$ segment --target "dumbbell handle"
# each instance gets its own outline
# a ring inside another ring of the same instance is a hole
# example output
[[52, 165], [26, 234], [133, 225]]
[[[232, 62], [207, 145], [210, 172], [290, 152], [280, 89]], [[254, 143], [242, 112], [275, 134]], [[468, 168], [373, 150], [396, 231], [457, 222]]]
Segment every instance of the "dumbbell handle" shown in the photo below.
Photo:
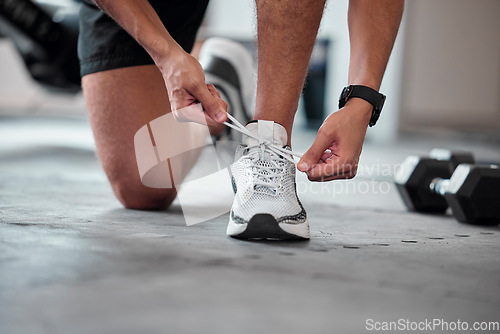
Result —
[[429, 185], [429, 188], [431, 192], [441, 195], [444, 195], [447, 191], [449, 187], [450, 183], [450, 179], [436, 178], [434, 178]]

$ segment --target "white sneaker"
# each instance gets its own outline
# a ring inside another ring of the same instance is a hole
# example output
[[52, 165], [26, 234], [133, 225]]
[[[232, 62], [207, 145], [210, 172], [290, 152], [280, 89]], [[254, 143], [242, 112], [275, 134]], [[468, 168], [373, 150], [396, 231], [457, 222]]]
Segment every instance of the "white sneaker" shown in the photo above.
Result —
[[249, 239], [309, 239], [309, 226], [305, 211], [297, 196], [295, 178], [295, 162], [292, 155], [298, 155], [291, 151], [287, 145], [287, 130], [276, 122], [259, 120], [250, 123], [245, 127], [236, 130], [243, 132], [243, 143], [236, 152], [235, 161], [231, 168], [233, 186], [235, 196], [226, 233], [234, 238]]
[[[232, 115], [240, 122], [245, 124], [252, 119], [254, 112], [255, 88], [256, 86], [255, 73], [252, 54], [242, 45], [229, 39], [219, 38], [210, 38], [205, 41], [200, 51], [199, 61], [203, 68], [205, 73], [206, 82], [214, 85], [221, 95], [221, 98], [228, 103], [228, 112]], [[228, 128], [227, 137], [232, 140], [241, 142], [241, 134]]]

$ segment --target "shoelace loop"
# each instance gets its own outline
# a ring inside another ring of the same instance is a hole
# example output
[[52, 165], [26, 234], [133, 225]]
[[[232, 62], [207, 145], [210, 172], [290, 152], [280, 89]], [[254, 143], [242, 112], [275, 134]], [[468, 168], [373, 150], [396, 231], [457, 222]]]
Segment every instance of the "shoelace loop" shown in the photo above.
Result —
[[265, 152], [269, 150], [269, 159], [272, 166], [265, 166], [261, 164], [254, 164], [252, 170], [254, 189], [255, 191], [259, 186], [269, 188], [275, 195], [279, 186], [278, 180], [281, 175], [276, 171], [283, 168], [283, 166], [279, 166], [280, 157], [284, 158], [295, 165], [296, 163], [292, 156], [300, 157], [303, 155], [300, 154], [276, 145], [267, 140], [264, 140], [250, 131], [232, 116], [228, 113], [228, 118], [231, 120], [232, 124], [226, 121], [224, 124], [229, 127], [250, 137], [258, 141], [258, 144], [247, 146], [246, 150], [250, 151], [254, 147], [260, 147], [260, 156], [262, 160], [264, 160]]
[[258, 145], [264, 150], [266, 149], [285, 158], [292, 163], [296, 165], [296, 163], [292, 156], [302, 157], [302, 154], [288, 150], [282, 147], [275, 145], [267, 140], [264, 140], [250, 131], [238, 121], [234, 117], [228, 113], [227, 115], [229, 119], [232, 123], [225, 121], [223, 124], [254, 139], [260, 143]]

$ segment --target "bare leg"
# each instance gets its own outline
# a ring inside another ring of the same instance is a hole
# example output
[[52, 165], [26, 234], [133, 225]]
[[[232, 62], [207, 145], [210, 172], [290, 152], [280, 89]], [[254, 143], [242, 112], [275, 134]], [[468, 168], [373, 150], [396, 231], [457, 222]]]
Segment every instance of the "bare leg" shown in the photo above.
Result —
[[258, 76], [255, 119], [271, 120], [281, 124], [288, 130], [288, 144], [290, 144], [291, 131], [295, 114], [307, 71], [308, 64], [315, 41], [324, 8], [325, 0], [306, 0], [302, 1], [288, 0], [277, 1], [261, 0], [256, 0], [257, 8], [258, 32]]
[[[137, 209], [163, 209], [168, 207], [177, 195], [175, 189], [154, 189], [144, 186], [140, 179], [136, 159], [134, 145], [134, 136], [141, 127], [153, 120], [165, 114], [170, 112], [170, 105], [163, 78], [157, 67], [152, 65], [123, 68], [101, 72], [84, 76], [82, 80], [83, 90], [100, 160], [116, 196], [126, 208]], [[194, 160], [192, 159], [184, 169], [189, 170]]]

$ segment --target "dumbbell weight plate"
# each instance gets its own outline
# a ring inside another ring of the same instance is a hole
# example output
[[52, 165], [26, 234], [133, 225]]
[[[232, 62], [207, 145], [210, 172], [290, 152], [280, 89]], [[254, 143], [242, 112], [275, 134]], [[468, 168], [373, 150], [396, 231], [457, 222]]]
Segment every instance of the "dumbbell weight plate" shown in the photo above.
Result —
[[450, 173], [453, 174], [454, 170], [456, 169], [458, 165], [463, 164], [474, 164], [475, 160], [473, 155], [471, 152], [463, 151], [454, 151], [445, 149], [435, 148], [431, 150], [429, 157], [439, 160], [447, 161], [448, 163]]
[[448, 207], [446, 200], [441, 196], [430, 191], [429, 185], [434, 178], [442, 178], [446, 179], [450, 178], [451, 174], [449, 170], [448, 161], [444, 161], [428, 158], [420, 158], [416, 156], [409, 156], [402, 164], [395, 176], [396, 187], [401, 195], [404, 203], [410, 210], [419, 212], [440, 213], [444, 213]]
[[444, 195], [456, 219], [462, 222], [477, 224], [496, 224], [500, 223], [500, 168], [497, 166], [486, 166], [461, 164], [463, 165], [458, 166], [451, 178], [448, 190]]

